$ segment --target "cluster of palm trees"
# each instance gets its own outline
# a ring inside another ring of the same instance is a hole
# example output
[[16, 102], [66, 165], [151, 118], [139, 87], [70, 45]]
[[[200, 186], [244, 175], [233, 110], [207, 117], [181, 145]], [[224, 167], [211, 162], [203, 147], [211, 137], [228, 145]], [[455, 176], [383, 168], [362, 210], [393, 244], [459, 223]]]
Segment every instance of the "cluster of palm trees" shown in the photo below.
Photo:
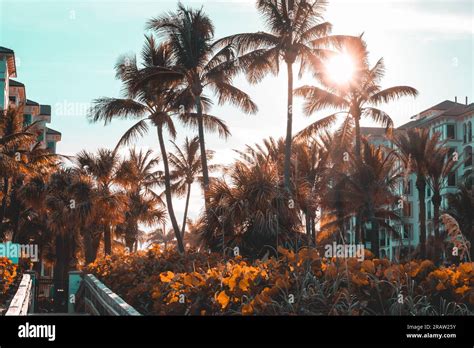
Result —
[[[405, 96], [417, 96], [417, 91], [410, 86], [380, 87], [385, 70], [383, 59], [370, 66], [367, 47], [362, 37], [331, 35], [331, 24], [322, 20], [326, 2], [318, 0], [257, 0], [257, 8], [265, 22], [267, 31], [237, 34], [216, 40], [212, 22], [202, 9], [196, 10], [179, 4], [176, 11], [149, 20], [140, 59], [132, 55], [122, 56], [115, 65], [116, 75], [123, 85], [123, 97], [98, 97], [90, 111], [90, 120], [108, 125], [116, 119], [131, 119], [136, 122], [123, 135], [113, 150], [101, 149], [94, 153], [83, 151], [72, 159], [72, 165], [61, 165], [59, 157], [48, 153], [37, 144], [34, 125], [23, 127], [22, 110], [12, 108], [5, 111], [0, 124], [1, 182], [0, 238], [18, 241], [33, 239], [43, 247], [43, 254], [55, 255], [58, 276], [65, 280], [65, 272], [78, 263], [78, 253], [88, 264], [100, 253], [111, 254], [117, 238], [131, 251], [137, 249], [140, 243], [161, 243], [175, 246], [182, 254], [188, 245], [226, 253], [236, 252], [256, 258], [275, 251], [280, 245], [297, 248], [302, 245], [314, 245], [328, 237], [348, 243], [348, 223], [354, 233], [353, 242], [369, 242], [373, 252], [378, 255], [381, 228], [400, 238], [396, 223], [403, 223], [403, 198], [395, 188], [411, 174], [415, 174], [419, 200], [420, 241], [419, 256], [427, 257], [425, 194], [427, 185], [433, 190], [434, 228], [433, 258], [441, 258], [443, 237], [439, 222], [441, 207], [441, 192], [447, 176], [456, 166], [438, 135], [422, 129], [393, 132], [393, 120], [378, 106]], [[264, 140], [263, 145], [247, 146], [235, 163], [225, 168], [210, 164], [214, 153], [206, 148], [206, 136], [213, 132], [226, 139], [231, 133], [224, 121], [211, 113], [213, 104], [231, 104], [248, 114], [256, 113], [258, 108], [249, 95], [234, 85], [233, 78], [243, 73], [250, 83], [258, 83], [269, 74], [278, 74], [281, 62], [286, 66], [288, 82], [287, 128], [285, 138]], [[465, 201], [472, 203], [472, 190], [465, 188], [449, 197], [453, 216], [460, 220], [463, 232], [473, 241], [473, 210], [465, 210]], [[297, 134], [293, 134], [293, 95], [304, 98], [303, 112], [308, 116], [327, 108], [338, 111], [314, 122]], [[348, 54], [354, 63], [353, 75], [347, 82], [334, 81], [326, 68], [326, 61], [341, 52]], [[361, 133], [361, 117], [369, 118], [385, 127], [394, 148], [373, 145]], [[154, 128], [157, 134], [159, 154], [131, 149], [123, 159], [119, 151]], [[196, 182], [200, 185], [204, 196], [202, 214], [193, 222], [188, 220], [191, 189]], [[310, 72], [318, 85], [294, 88], [294, 69], [298, 69], [298, 77]], [[177, 145], [177, 123], [197, 133], [184, 137], [183, 146]], [[181, 225], [175, 212], [175, 197], [185, 197], [185, 207]], [[145, 225], [156, 229], [147, 235], [142, 229]], [[223, 173], [222, 178], [210, 177], [212, 171]], [[342, 121], [335, 131], [328, 131], [338, 120]], [[167, 140], [171, 140], [173, 152], [169, 153]]]

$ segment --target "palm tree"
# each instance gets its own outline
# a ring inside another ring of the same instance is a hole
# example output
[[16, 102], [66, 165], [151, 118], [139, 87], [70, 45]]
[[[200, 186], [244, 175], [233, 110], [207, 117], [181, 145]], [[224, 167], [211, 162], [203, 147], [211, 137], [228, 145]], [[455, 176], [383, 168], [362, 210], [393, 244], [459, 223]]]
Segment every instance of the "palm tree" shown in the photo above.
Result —
[[425, 203], [426, 191], [426, 187], [428, 179], [428, 170], [429, 158], [438, 151], [440, 144], [440, 133], [434, 133], [431, 137], [428, 129], [409, 129], [395, 135], [392, 139], [398, 150], [398, 155], [408, 173], [415, 173], [416, 177], [416, 187], [418, 192], [419, 202], [419, 210], [420, 238], [420, 258], [426, 258], [426, 207]]
[[286, 64], [287, 72], [287, 119], [284, 166], [284, 178], [286, 190], [290, 193], [291, 160], [293, 105], [293, 86], [294, 74], [293, 67], [296, 62], [300, 62], [299, 76], [302, 76], [307, 67], [317, 64], [321, 58], [331, 53], [324, 48], [331, 44], [339, 44], [348, 38], [343, 36], [328, 36], [332, 29], [332, 24], [322, 21], [322, 13], [326, 10], [327, 1], [313, 0], [257, 0], [257, 8], [263, 17], [270, 32], [243, 33], [229, 36], [219, 40], [220, 44], [234, 44], [241, 55], [239, 63], [251, 83], [257, 83], [270, 73], [278, 75], [281, 61]]
[[116, 176], [119, 158], [116, 152], [106, 149], [99, 149], [96, 155], [85, 150], [80, 152], [75, 158], [75, 162], [79, 170], [92, 177], [94, 182], [94, 186], [97, 190], [98, 198], [96, 203], [97, 207], [101, 212], [100, 220], [98, 223], [102, 232], [104, 240], [104, 251], [106, 255], [110, 255], [112, 251], [112, 228], [123, 221], [123, 212], [126, 204], [124, 194], [112, 188], [118, 181]]
[[[160, 207], [162, 203], [161, 199], [153, 190], [160, 182], [159, 174], [156, 170], [159, 160], [153, 154], [151, 150], [146, 151], [131, 149], [129, 152], [129, 157], [120, 163], [117, 170], [117, 182], [122, 186], [126, 193], [127, 199], [127, 207], [124, 218], [124, 222], [118, 225], [116, 229], [117, 234], [124, 236], [127, 248], [132, 251], [139, 235], [139, 225], [144, 224], [151, 227], [158, 223], [163, 223], [166, 215], [165, 210]], [[179, 233], [178, 238], [182, 237]]]
[[443, 146], [447, 143], [442, 141], [435, 150], [427, 159], [427, 167], [428, 183], [433, 193], [431, 200], [433, 204], [434, 237], [435, 241], [433, 245], [434, 251], [434, 257], [436, 261], [438, 260], [440, 248], [442, 244], [442, 240], [440, 240], [440, 231], [439, 227], [440, 219], [440, 209], [442, 200], [441, 191], [446, 185], [447, 178], [456, 166], [456, 162], [449, 154], [449, 147]]
[[[186, 101], [192, 98], [196, 110], [199, 140], [201, 156], [204, 192], [206, 205], [207, 201], [206, 195], [209, 185], [209, 171], [207, 160], [205, 138], [205, 120], [203, 116], [203, 110], [206, 105], [210, 105], [210, 100], [202, 94], [207, 87], [217, 95], [218, 103], [223, 104], [228, 102], [238, 107], [247, 113], [257, 113], [257, 107], [248, 95], [232, 84], [232, 78], [238, 70], [233, 59], [232, 47], [228, 45], [218, 51], [214, 42], [214, 27], [210, 19], [202, 10], [196, 10], [188, 8], [179, 3], [177, 12], [168, 14], [152, 19], [148, 22], [147, 27], [169, 42], [169, 50], [174, 64], [172, 70], [181, 74], [182, 95], [185, 102], [183, 106], [189, 105]], [[162, 76], [163, 72], [145, 71], [143, 81], [147, 83], [151, 79]]]
[[162, 228], [158, 228], [149, 233], [148, 232], [147, 238], [146, 240], [148, 245], [159, 244], [163, 244], [165, 250], [167, 249], [169, 244], [173, 244], [174, 238], [173, 231], [166, 231], [166, 229], [165, 224]]
[[[172, 143], [175, 149], [175, 153], [169, 153], [169, 161], [172, 169], [170, 176], [172, 184], [172, 192], [177, 195], [180, 196], [186, 195], [185, 208], [183, 216], [182, 230], [181, 233], [184, 239], [188, 209], [192, 185], [197, 176], [202, 185], [202, 176], [198, 177], [198, 176], [202, 171], [202, 162], [198, 153], [199, 149], [199, 138], [197, 137], [190, 140], [187, 136], [181, 149], [174, 141]], [[208, 149], [207, 154], [208, 160], [211, 160], [213, 154]], [[211, 171], [217, 167], [212, 165], [208, 167]]]
[[454, 217], [459, 224], [463, 234], [469, 241], [471, 246], [470, 251], [470, 259], [473, 260], [474, 258], [474, 197], [472, 186], [460, 185], [456, 193], [448, 193], [447, 197], [448, 201], [448, 207], [446, 211], [449, 214]]
[[282, 164], [270, 159], [273, 154], [256, 154], [252, 157], [251, 147], [246, 155], [226, 170], [226, 178], [220, 178], [213, 181], [210, 187], [208, 208], [198, 226], [202, 244], [214, 251], [225, 251], [239, 246], [240, 254], [252, 257], [262, 256], [267, 252], [274, 253], [278, 246], [292, 247], [296, 248], [304, 243], [306, 238], [300, 229], [301, 223], [298, 207], [291, 208], [288, 204], [279, 168]]
[[350, 162], [350, 169], [348, 173], [341, 173], [341, 180], [345, 181], [344, 185], [343, 198], [345, 206], [349, 207], [349, 212], [348, 219], [358, 213], [360, 224], [369, 223], [370, 229], [367, 234], [369, 235], [371, 244], [371, 249], [375, 256], [379, 257], [379, 232], [381, 226], [391, 234], [398, 234], [396, 230], [389, 222], [400, 221], [400, 216], [395, 213], [392, 208], [399, 199], [393, 192], [399, 183], [400, 173], [395, 170], [397, 158], [393, 151], [387, 153], [385, 149], [381, 146], [377, 147], [369, 142], [366, 138], [362, 138], [362, 161], [358, 161], [353, 155]]
[[67, 305], [66, 298], [66, 293], [68, 275], [68, 271], [75, 269], [77, 262], [76, 255], [80, 234], [89, 232], [88, 226], [94, 216], [98, 212], [94, 209], [95, 193], [91, 182], [88, 177], [78, 174], [71, 169], [62, 169], [52, 174], [48, 184], [46, 193], [47, 225], [54, 236], [55, 252], [55, 259], [54, 280], [56, 293], [55, 294], [55, 304], [58, 312], [63, 312]]
[[403, 96], [410, 96], [417, 97], [418, 91], [410, 86], [398, 86], [382, 89], [381, 81], [385, 73], [384, 58], [380, 58], [371, 69], [368, 60], [368, 52], [363, 39], [356, 40], [346, 41], [344, 49], [352, 58], [354, 66], [354, 74], [349, 82], [342, 84], [334, 80], [327, 69], [321, 67], [314, 72], [323, 88], [313, 86], [304, 86], [295, 90], [295, 94], [305, 98], [304, 111], [306, 115], [310, 115], [319, 110], [327, 108], [344, 109], [323, 118], [313, 123], [297, 135], [304, 137], [315, 133], [319, 130], [333, 124], [341, 113], [345, 114], [347, 118], [352, 118], [355, 126], [355, 152], [357, 160], [361, 160], [361, 144], [360, 121], [362, 116], [370, 118], [376, 122], [382, 124], [389, 131], [393, 126], [393, 122], [389, 115], [376, 106], [395, 100]]
[[[153, 85], [149, 83], [138, 91], [132, 92], [129, 87], [137, 78], [140, 72], [135, 59], [130, 57], [123, 57], [116, 66], [117, 77], [121, 79], [125, 86], [125, 98], [99, 98], [94, 101], [95, 105], [91, 110], [91, 119], [95, 122], [103, 120], [106, 125], [116, 118], [134, 118], [140, 120], [126, 131], [116, 147], [132, 142], [138, 136], [143, 136], [149, 129], [149, 123], [156, 128], [164, 167], [165, 192], [168, 212], [178, 243], [179, 252], [184, 252], [184, 248], [179, 231], [179, 227], [174, 212], [171, 194], [170, 178], [168, 160], [164, 139], [165, 127], [173, 138], [177, 134], [170, 114], [175, 111], [171, 104], [172, 98], [169, 90], [168, 81], [154, 81]], [[153, 37], [148, 36], [142, 54], [145, 68], [158, 65], [165, 71], [170, 64], [170, 56], [165, 44], [157, 46]]]
[[[8, 225], [9, 224], [14, 238], [18, 230], [20, 209], [20, 203], [17, 199], [17, 191], [22, 185], [27, 175], [43, 174], [55, 166], [58, 158], [59, 157], [42, 148], [41, 143], [37, 141], [37, 129], [38, 121], [28, 125], [24, 125], [23, 104], [17, 107], [11, 106], [1, 112], [0, 123], [0, 177], [2, 177], [2, 188], [1, 195], [2, 201], [0, 211], [0, 240], [3, 239]], [[9, 222], [3, 222], [7, 215], [8, 202], [11, 209]]]

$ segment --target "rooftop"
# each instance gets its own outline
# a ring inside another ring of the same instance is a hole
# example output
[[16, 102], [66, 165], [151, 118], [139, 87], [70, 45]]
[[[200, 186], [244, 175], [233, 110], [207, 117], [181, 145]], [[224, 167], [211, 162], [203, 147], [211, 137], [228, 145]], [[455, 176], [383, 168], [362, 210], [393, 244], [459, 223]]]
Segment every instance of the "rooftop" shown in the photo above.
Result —
[[26, 105], [31, 106], [39, 106], [39, 103], [36, 102], [28, 99], [27, 98]]
[[14, 52], [14, 51], [8, 48], [7, 48], [0, 46], [0, 53], [7, 54], [12, 54], [13, 56]]
[[12, 87], [23, 87], [23, 88], [25, 87], [23, 83], [16, 81], [12, 79], [10, 79], [9, 82], [9, 86]]
[[15, 60], [14, 51], [8, 48], [7, 48], [0, 46], [0, 55], [2, 54], [7, 56], [7, 62], [9, 75], [12, 77], [16, 77], [16, 65]]
[[52, 135], [61, 135], [61, 132], [55, 130], [50, 128], [47, 128], [46, 133]]

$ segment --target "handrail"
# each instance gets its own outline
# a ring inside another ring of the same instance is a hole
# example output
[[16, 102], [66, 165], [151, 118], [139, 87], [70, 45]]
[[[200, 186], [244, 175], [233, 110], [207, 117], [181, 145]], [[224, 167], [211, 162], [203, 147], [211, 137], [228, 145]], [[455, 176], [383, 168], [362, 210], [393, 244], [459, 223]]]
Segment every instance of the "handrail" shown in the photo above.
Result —
[[85, 292], [84, 296], [84, 300], [86, 311], [94, 315], [130, 316], [140, 316], [141, 314], [101, 282], [92, 274], [86, 274], [84, 277]]
[[32, 287], [33, 283], [32, 278], [30, 274], [23, 274], [19, 287], [14, 297], [11, 302], [9, 307], [5, 315], [6, 316], [14, 316], [12, 315], [21, 316], [27, 316], [29, 308], [31, 304], [32, 298]]

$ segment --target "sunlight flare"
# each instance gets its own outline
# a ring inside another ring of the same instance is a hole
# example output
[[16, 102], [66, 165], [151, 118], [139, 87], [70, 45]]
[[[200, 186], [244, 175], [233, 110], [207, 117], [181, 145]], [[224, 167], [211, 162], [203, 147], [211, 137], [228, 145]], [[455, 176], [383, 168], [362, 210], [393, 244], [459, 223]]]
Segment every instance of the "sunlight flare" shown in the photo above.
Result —
[[327, 72], [329, 76], [335, 83], [340, 84], [345, 84], [349, 82], [352, 78], [355, 70], [353, 61], [350, 55], [346, 53], [341, 53], [329, 59], [325, 65]]

